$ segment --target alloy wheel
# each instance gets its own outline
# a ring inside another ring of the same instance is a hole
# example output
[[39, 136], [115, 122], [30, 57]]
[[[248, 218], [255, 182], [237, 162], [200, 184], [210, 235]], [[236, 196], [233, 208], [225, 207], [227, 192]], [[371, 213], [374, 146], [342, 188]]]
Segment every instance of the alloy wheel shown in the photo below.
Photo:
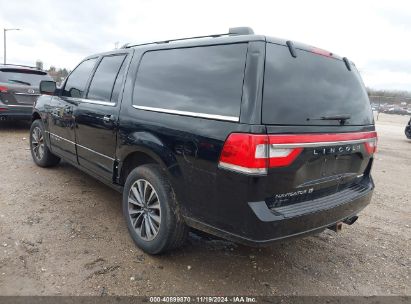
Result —
[[35, 127], [32, 131], [31, 138], [31, 142], [32, 150], [37, 160], [41, 160], [43, 158], [44, 154], [45, 145], [43, 135], [41, 130], [39, 127]]
[[151, 241], [156, 237], [159, 231], [161, 223], [161, 208], [159, 198], [153, 186], [149, 182], [144, 179], [139, 179], [131, 186], [128, 197], [128, 212], [133, 227], [137, 234], [145, 241]]

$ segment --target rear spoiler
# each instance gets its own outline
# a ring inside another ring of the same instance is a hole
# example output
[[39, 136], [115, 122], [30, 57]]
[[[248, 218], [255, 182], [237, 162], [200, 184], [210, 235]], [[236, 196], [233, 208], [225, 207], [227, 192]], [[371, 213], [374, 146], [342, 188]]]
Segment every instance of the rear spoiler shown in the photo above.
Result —
[[0, 71], [3, 72], [12, 72], [21, 73], [32, 74], [43, 75], [47, 75], [47, 73], [43, 71], [39, 70], [29, 69], [11, 68], [0, 68]]

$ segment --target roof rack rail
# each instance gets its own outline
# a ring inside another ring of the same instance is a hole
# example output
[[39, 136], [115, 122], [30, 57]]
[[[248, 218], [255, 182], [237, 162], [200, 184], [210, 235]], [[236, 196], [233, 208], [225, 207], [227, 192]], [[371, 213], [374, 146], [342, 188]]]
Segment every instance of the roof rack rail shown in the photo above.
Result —
[[131, 47], [147, 45], [154, 44], [160, 44], [186, 40], [205, 38], [215, 38], [223, 36], [242, 35], [250, 35], [254, 34], [254, 31], [249, 27], [232, 27], [234, 28], [229, 28], [229, 32], [227, 33], [215, 34], [200, 36], [173, 39], [160, 41], [151, 42], [138, 44], [126, 44], [121, 47], [122, 48], [131, 48]]

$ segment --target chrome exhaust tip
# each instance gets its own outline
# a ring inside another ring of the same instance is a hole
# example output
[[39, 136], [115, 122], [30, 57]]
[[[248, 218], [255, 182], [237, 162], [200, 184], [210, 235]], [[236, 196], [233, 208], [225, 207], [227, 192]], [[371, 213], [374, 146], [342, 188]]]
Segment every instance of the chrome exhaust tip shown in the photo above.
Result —
[[327, 228], [336, 232], [337, 233], [341, 231], [342, 230], [342, 226], [343, 222], [337, 222], [337, 223], [328, 227]]

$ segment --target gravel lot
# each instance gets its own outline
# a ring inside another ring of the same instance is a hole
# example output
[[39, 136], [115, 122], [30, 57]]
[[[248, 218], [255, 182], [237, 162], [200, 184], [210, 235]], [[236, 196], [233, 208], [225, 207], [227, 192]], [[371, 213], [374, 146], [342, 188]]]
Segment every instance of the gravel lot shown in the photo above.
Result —
[[361, 213], [358, 221], [352, 226], [344, 226], [340, 234], [328, 231], [316, 236], [279, 243], [264, 249], [249, 248], [229, 242], [209, 239], [192, 234], [186, 246], [181, 250], [159, 257], [150, 257], [136, 248], [128, 235], [121, 211], [121, 195], [65, 163], [51, 169], [43, 169], [35, 166], [31, 159], [28, 143], [28, 124], [0, 122], [0, 141], [1, 145], [0, 168], [0, 295], [247, 295], [410, 295], [411, 178], [411, 141], [405, 138], [404, 129], [409, 117], [381, 114], [377, 123], [379, 146], [373, 171], [376, 187], [372, 203]]

